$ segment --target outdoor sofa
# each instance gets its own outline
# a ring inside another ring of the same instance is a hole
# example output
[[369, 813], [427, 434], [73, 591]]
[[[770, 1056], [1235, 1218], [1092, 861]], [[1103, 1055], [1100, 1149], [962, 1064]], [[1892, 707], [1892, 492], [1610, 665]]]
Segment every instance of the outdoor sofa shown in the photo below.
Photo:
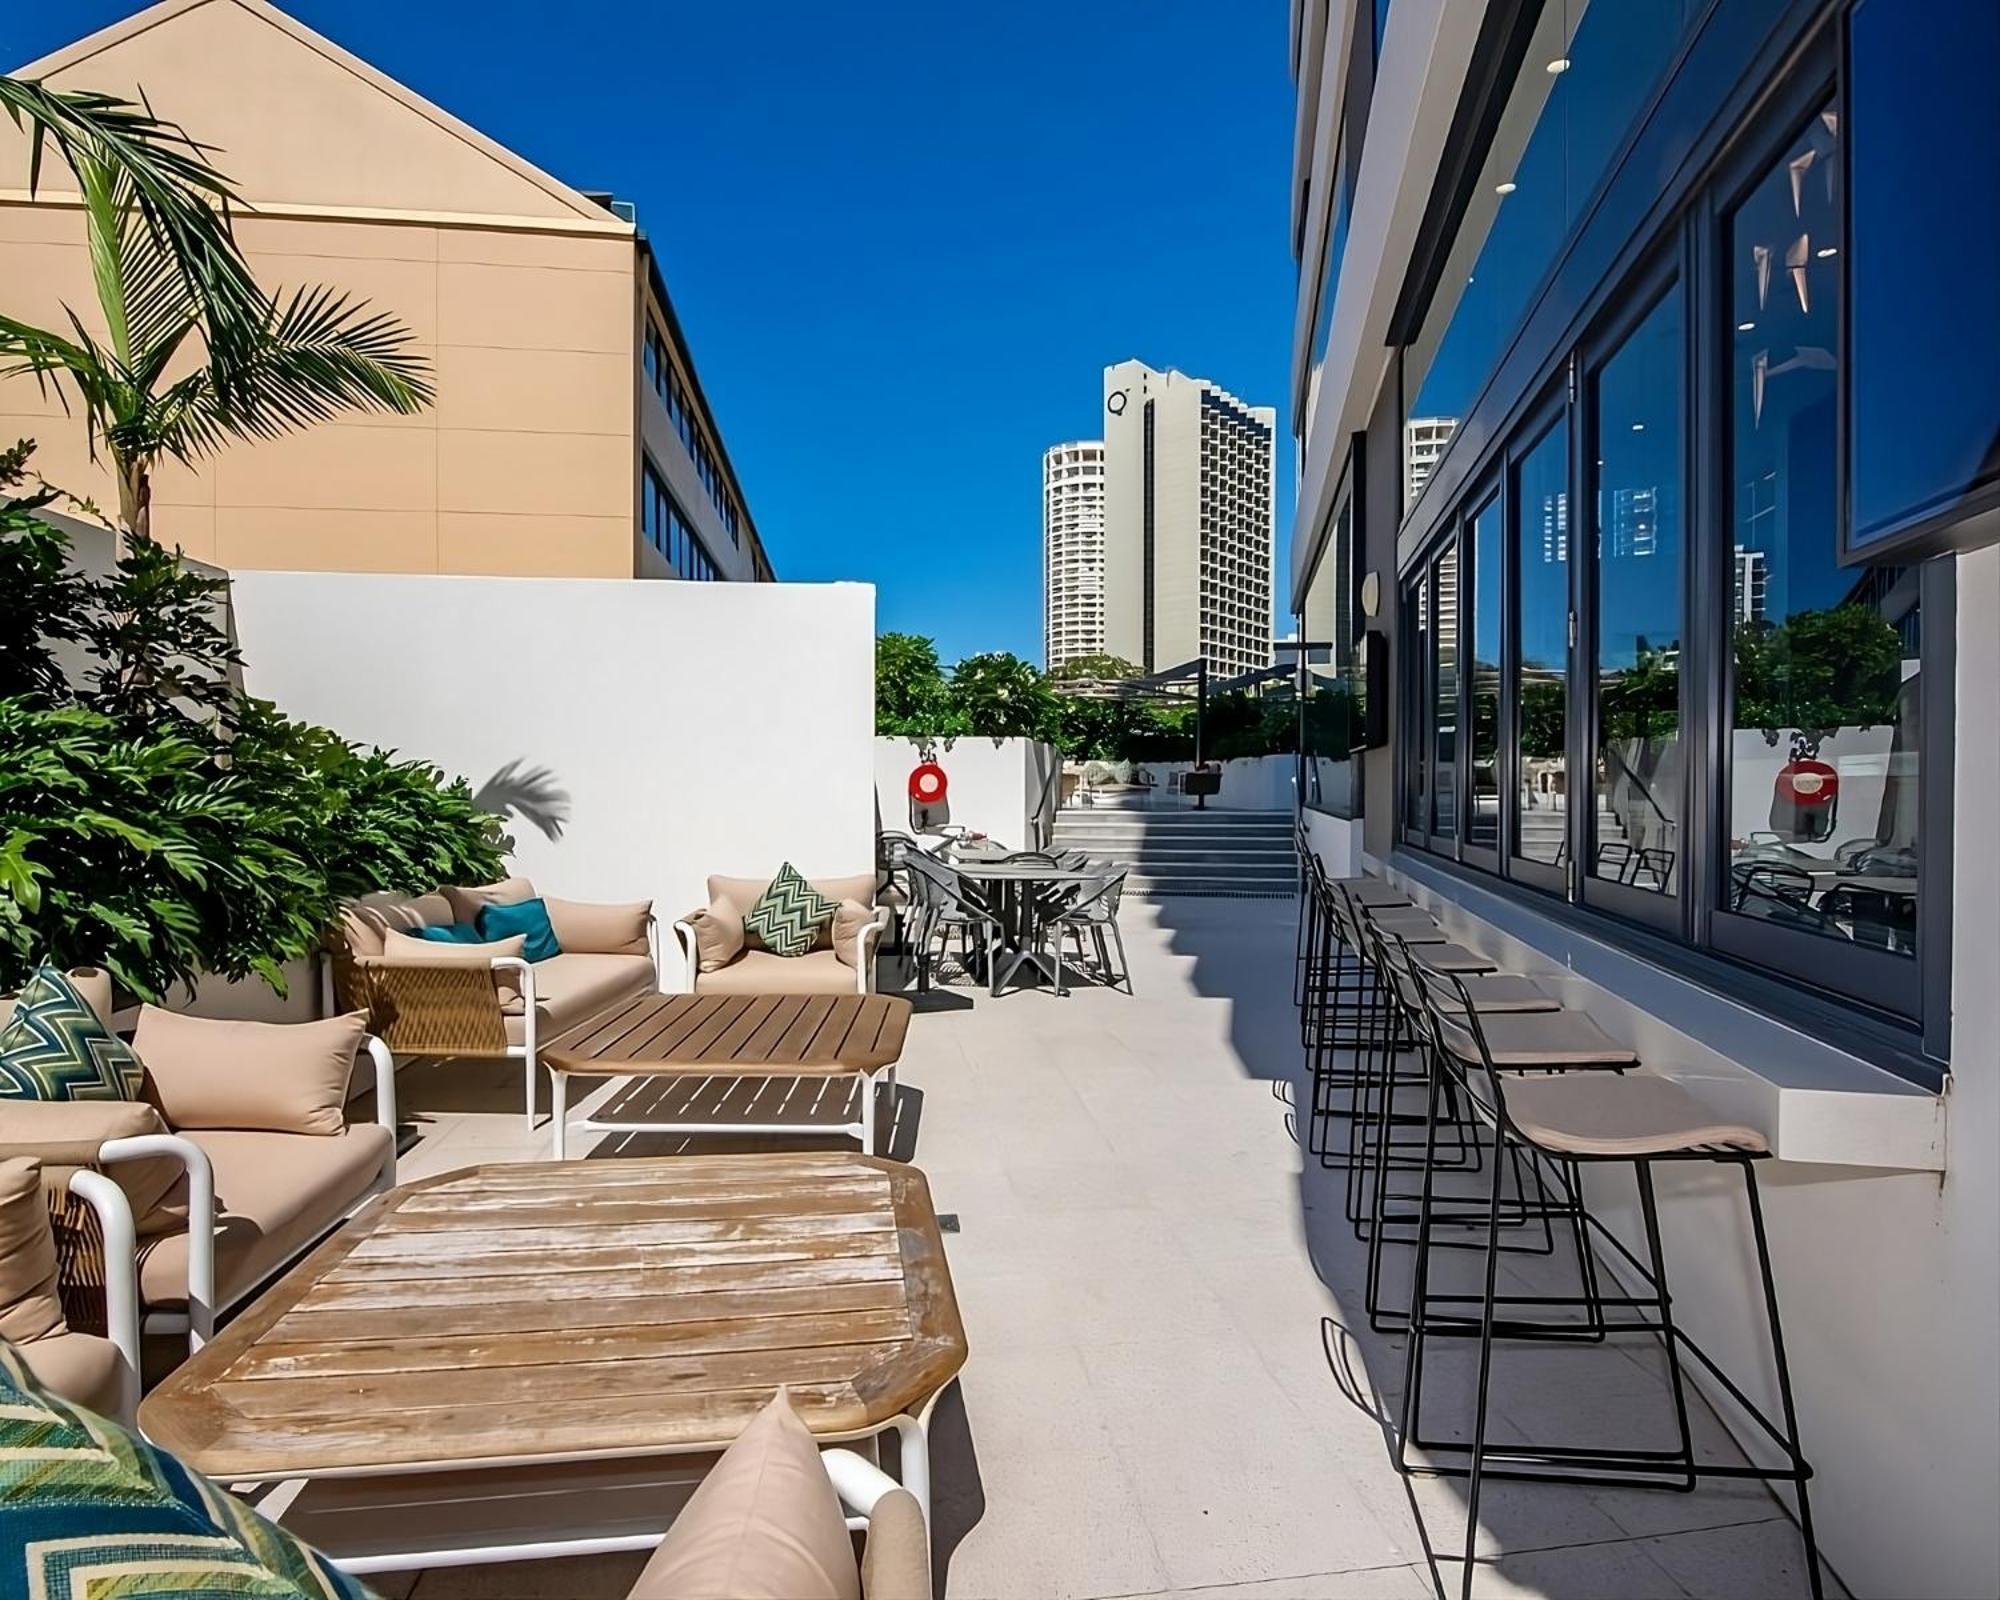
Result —
[[893, 912], [877, 902], [878, 874], [872, 873], [805, 880], [812, 888], [839, 907], [832, 919], [819, 929], [811, 949], [794, 957], [776, 953], [747, 929], [744, 923], [772, 883], [772, 878], [708, 877], [709, 905], [690, 912], [673, 926], [683, 959], [685, 992], [701, 994], [867, 994], [875, 991], [875, 954]]
[[[194, 1348], [211, 1334], [218, 1316], [254, 1293], [373, 1195], [392, 1186], [397, 1175], [393, 1059], [357, 1014], [297, 1025], [194, 1018], [142, 1006], [131, 1043], [145, 1069], [143, 1099], [0, 1102], [0, 1162], [23, 1157], [36, 1163], [51, 1217], [66, 1333], [104, 1333], [124, 1358], [118, 1381], [137, 1385], [139, 1333], [187, 1333]], [[48, 1381], [83, 1403], [108, 1397], [101, 1353], [78, 1345], [71, 1379], [47, 1370]], [[111, 986], [102, 973], [73, 974], [71, 981], [110, 1030]], [[373, 1074], [374, 1120], [351, 1122], [346, 1107], [360, 1062]], [[0, 1000], [0, 1026], [13, 1004]]]
[[[367, 1013], [372, 1029], [396, 1056], [504, 1057], [523, 1063], [525, 1110], [531, 1129], [537, 1113], [539, 1046], [555, 1034], [621, 1001], [660, 990], [658, 933], [650, 902], [599, 904], [540, 897], [530, 879], [517, 876], [484, 886], [446, 888], [419, 896], [373, 895], [348, 905], [328, 939], [335, 1005]], [[560, 953], [532, 960], [518, 938], [462, 944], [416, 940], [420, 930], [476, 927], [482, 908], [518, 906], [541, 898]]]

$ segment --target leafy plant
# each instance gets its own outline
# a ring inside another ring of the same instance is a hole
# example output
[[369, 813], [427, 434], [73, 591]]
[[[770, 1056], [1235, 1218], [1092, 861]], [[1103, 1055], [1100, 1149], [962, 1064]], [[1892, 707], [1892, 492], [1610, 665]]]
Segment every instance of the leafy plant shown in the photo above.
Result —
[[1050, 670], [1048, 676], [1053, 681], [1134, 679], [1143, 676], [1142, 668], [1127, 659], [1110, 653], [1100, 652], [1072, 658]]
[[[79, 184], [98, 315], [95, 331], [67, 307], [67, 329], [42, 328], [0, 313], [0, 377], [32, 375], [82, 407], [92, 453], [105, 449], [117, 479], [121, 524], [140, 538], [151, 539], [151, 473], [163, 458], [193, 464], [234, 439], [268, 438], [312, 425], [347, 410], [413, 413], [433, 399], [428, 362], [411, 348], [413, 335], [396, 319], [325, 287], [301, 287], [282, 297], [265, 293], [248, 273], [229, 227], [230, 186], [187, 135], [123, 101], [0, 78], [0, 107], [31, 133], [30, 189], [38, 182], [44, 150], [52, 147]], [[170, 379], [197, 345], [202, 363]]]
[[[0, 990], [17, 986], [36, 961], [105, 966], [128, 990], [153, 999], [208, 972], [283, 985], [283, 965], [311, 953], [344, 899], [377, 890], [417, 892], [444, 882], [487, 882], [502, 871], [498, 820], [475, 807], [469, 787], [429, 765], [362, 748], [238, 692], [230, 675], [239, 659], [221, 623], [220, 582], [187, 570], [158, 546], [130, 537], [116, 569], [102, 578], [50, 578], [67, 571], [68, 539], [57, 527], [17, 511], [0, 517], [0, 617], [29, 619], [0, 653]], [[92, 664], [70, 677], [54, 653], [55, 640], [74, 641]]]
[[933, 640], [915, 635], [888, 631], [877, 637], [875, 657], [876, 687], [876, 733], [887, 736], [936, 737], [951, 731], [945, 725], [949, 715], [947, 685]]
[[993, 738], [1018, 737], [1043, 738], [1054, 722], [1055, 699], [1038, 668], [1007, 652], [990, 652], [967, 657], [955, 666], [949, 683], [949, 704], [967, 733]]

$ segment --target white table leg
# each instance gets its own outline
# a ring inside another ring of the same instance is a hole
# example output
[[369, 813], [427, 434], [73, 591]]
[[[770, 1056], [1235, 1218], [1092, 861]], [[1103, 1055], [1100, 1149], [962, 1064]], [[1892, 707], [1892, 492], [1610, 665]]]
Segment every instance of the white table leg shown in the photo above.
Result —
[[858, 1131], [862, 1154], [871, 1156], [877, 1154], [876, 1145], [876, 1082], [871, 1074], [864, 1072], [858, 1076], [858, 1089], [860, 1100]]
[[552, 1068], [550, 1072], [552, 1096], [552, 1159], [560, 1161], [567, 1158], [567, 1083], [568, 1073]]

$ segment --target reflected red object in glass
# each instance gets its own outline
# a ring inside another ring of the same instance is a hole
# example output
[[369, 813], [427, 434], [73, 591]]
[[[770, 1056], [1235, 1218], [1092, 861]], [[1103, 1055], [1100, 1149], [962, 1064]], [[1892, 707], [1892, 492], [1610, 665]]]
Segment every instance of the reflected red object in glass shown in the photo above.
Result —
[[1799, 807], [1820, 807], [1833, 804], [1839, 795], [1839, 777], [1836, 769], [1827, 763], [1812, 759], [1802, 759], [1787, 763], [1777, 774], [1775, 786], [1779, 798]]

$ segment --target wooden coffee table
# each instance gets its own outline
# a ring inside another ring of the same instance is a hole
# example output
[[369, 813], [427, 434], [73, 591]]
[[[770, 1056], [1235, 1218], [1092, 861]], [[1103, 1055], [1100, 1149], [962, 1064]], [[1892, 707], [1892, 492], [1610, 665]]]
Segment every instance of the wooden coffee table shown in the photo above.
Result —
[[[651, 1488], [665, 1459], [724, 1447], [784, 1383], [801, 1418], [823, 1442], [900, 1434], [900, 1476], [929, 1510], [928, 1411], [964, 1363], [966, 1343], [924, 1175], [904, 1165], [840, 1151], [821, 1155], [761, 1154], [481, 1166], [413, 1183], [377, 1198], [164, 1382], [140, 1406], [141, 1430], [188, 1465], [225, 1484], [266, 1485], [264, 1509], [323, 1542], [353, 1572], [645, 1547], [658, 1543], [674, 1508]], [[499, 1527], [447, 1534], [450, 1514], [484, 1498], [507, 1507]], [[548, 1509], [565, 1489], [588, 1523]], [[326, 1491], [316, 1512], [303, 1491]]]
[[[892, 1093], [912, 1007], [902, 997], [875, 995], [778, 995], [738, 996], [650, 994], [620, 1004], [556, 1037], [539, 1052], [553, 1085], [552, 1156], [565, 1159], [569, 1127], [594, 1132], [840, 1134], [857, 1138], [864, 1153], [875, 1153], [876, 1073], [884, 1073]], [[840, 1096], [836, 1121], [726, 1122], [620, 1116], [615, 1102], [609, 1114], [569, 1120], [567, 1080], [572, 1077], [603, 1079], [779, 1079], [805, 1082], [853, 1079], [854, 1116], [845, 1117], [849, 1095]]]

